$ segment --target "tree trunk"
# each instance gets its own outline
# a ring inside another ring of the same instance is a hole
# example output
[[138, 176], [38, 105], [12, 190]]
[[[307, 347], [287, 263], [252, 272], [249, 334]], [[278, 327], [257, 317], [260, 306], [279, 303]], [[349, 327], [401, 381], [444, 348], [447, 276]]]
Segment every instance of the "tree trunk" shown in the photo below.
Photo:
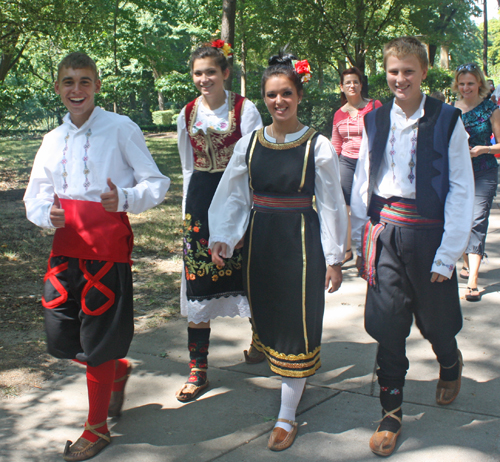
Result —
[[[230, 44], [234, 47], [235, 25], [236, 0], [223, 0], [223, 11], [221, 31], [221, 39]], [[225, 88], [230, 91], [232, 87], [233, 63], [233, 56], [229, 56], [228, 59], [230, 74], [228, 78], [225, 83]]]
[[449, 69], [449, 47], [447, 46], [443, 46], [442, 44], [440, 52], [440, 64], [441, 68], [445, 69]]
[[488, 61], [487, 63], [488, 57], [488, 31], [487, 8], [487, 0], [484, 0], [483, 3], [484, 24], [483, 35], [483, 72], [486, 77], [488, 74]]
[[8, 73], [17, 63], [21, 57], [24, 50], [28, 44], [31, 38], [26, 39], [20, 50], [18, 52], [15, 48], [18, 42], [20, 35], [16, 33], [11, 36], [6, 43], [3, 48], [3, 53], [0, 54], [0, 83], [3, 83]]
[[240, 21], [241, 41], [241, 67], [240, 88], [240, 92], [241, 96], [246, 96], [246, 72], [247, 74], [246, 65], [246, 46], [245, 25], [244, 14], [245, 4], [245, 0], [240, 0], [239, 17]]
[[[117, 59], [117, 26], [119, 7], [119, 0], [116, 0], [115, 3], [114, 15], [113, 30], [113, 48], [114, 70], [115, 76], [117, 76], [119, 72], [118, 64]], [[116, 98], [117, 98], [116, 93], [116, 86], [114, 86], [113, 99], [114, 97], [113, 106], [113, 112], [117, 113], [118, 111], [117, 103]]]
[[429, 65], [432, 69], [434, 67], [435, 63], [435, 58], [437, 50], [437, 45], [431, 44], [429, 44], [428, 49], [429, 61]]
[[158, 100], [159, 110], [161, 111], [165, 110], [164, 101], [164, 97], [161, 91], [158, 91]]

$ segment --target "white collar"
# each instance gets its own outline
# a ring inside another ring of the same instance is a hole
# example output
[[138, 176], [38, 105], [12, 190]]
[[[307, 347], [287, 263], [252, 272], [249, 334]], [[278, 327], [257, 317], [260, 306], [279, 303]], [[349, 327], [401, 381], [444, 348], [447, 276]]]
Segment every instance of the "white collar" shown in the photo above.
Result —
[[68, 123], [70, 126], [76, 130], [81, 130], [83, 129], [92, 121], [103, 111], [100, 107], [96, 106], [95, 106], [91, 114], [81, 127], [76, 127], [71, 120], [71, 115], [69, 112], [63, 117], [63, 121], [64, 123]]
[[411, 116], [407, 118], [406, 114], [400, 106], [396, 104], [396, 99], [393, 100], [393, 105], [391, 110], [392, 114], [396, 115], [404, 119], [408, 125], [416, 123], [420, 118], [424, 116], [425, 112], [424, 107], [426, 99], [426, 95], [424, 93], [421, 102], [417, 110]]

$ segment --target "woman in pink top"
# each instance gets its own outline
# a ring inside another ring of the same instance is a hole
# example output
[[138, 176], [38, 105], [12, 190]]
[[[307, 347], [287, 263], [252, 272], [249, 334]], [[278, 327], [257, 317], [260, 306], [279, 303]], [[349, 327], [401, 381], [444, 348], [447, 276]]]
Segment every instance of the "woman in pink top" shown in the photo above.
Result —
[[352, 184], [362, 138], [364, 123], [364, 114], [383, 105], [380, 101], [365, 98], [361, 95], [362, 85], [362, 74], [358, 68], [352, 67], [342, 72], [340, 86], [342, 107], [334, 114], [332, 137], [332, 143], [339, 157], [341, 184], [348, 212], [348, 231], [346, 253], [343, 264], [353, 259], [353, 253], [351, 247], [350, 205]]

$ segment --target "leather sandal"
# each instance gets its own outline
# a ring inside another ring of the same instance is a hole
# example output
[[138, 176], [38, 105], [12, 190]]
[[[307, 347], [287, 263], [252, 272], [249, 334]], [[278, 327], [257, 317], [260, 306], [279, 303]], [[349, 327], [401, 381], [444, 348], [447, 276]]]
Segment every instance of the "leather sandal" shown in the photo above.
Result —
[[251, 344], [249, 350], [244, 350], [244, 355], [246, 364], [256, 364], [260, 363], [265, 360], [266, 357], [264, 353], [256, 349], [253, 344]]
[[112, 391], [111, 395], [110, 402], [108, 409], [108, 417], [116, 417], [121, 415], [121, 410], [123, 405], [124, 399], [124, 392], [127, 381], [131, 374], [132, 366], [129, 361], [125, 375], [118, 379], [113, 382], [115, 383], [124, 382], [123, 386], [121, 391]]
[[278, 418], [276, 422], [282, 422], [290, 424], [293, 428], [287, 432], [286, 430], [280, 427], [275, 427], [271, 433], [268, 443], [268, 448], [273, 451], [281, 451], [286, 449], [290, 447], [293, 443], [295, 439], [296, 435], [298, 431], [298, 423], [290, 420]]
[[469, 269], [464, 266], [461, 270], [459, 274], [460, 278], [464, 279], [468, 279], [469, 277]]
[[369, 445], [372, 452], [380, 456], [388, 456], [392, 454], [395, 448], [398, 436], [400, 435], [402, 427], [402, 421], [400, 417], [394, 414], [401, 409], [401, 406], [389, 412], [384, 411], [385, 413], [383, 420], [389, 417], [398, 421], [400, 425], [399, 430], [396, 432], [385, 430], [380, 431], [380, 425], [370, 439]]
[[197, 384], [187, 382], [177, 391], [175, 395], [177, 399], [181, 402], [187, 402], [194, 399], [205, 389], [210, 385], [208, 379], [204, 384], [200, 385], [195, 385]]
[[467, 287], [467, 289], [465, 295], [465, 299], [468, 301], [480, 301], [481, 297], [478, 287], [474, 288]]
[[100, 428], [106, 424], [106, 422], [94, 425], [90, 425], [88, 421], [85, 424], [85, 430], [89, 431], [99, 437], [96, 442], [92, 442], [82, 437], [79, 438], [73, 445], [71, 441], [67, 441], [64, 451], [63, 458], [66, 461], [81, 461], [89, 459], [95, 456], [111, 442], [110, 432], [103, 434], [96, 431], [96, 428]]
[[[461, 386], [461, 380], [463, 365], [463, 358], [460, 350], [457, 350], [458, 354], [458, 360], [459, 366], [458, 379], [451, 381], [446, 381], [439, 379], [438, 382], [436, 392], [436, 400], [437, 404], [441, 405], [445, 405], [449, 404], [455, 400], [459, 393]], [[445, 369], [449, 369], [455, 366], [456, 362], [455, 364], [447, 368], [440, 366]]]

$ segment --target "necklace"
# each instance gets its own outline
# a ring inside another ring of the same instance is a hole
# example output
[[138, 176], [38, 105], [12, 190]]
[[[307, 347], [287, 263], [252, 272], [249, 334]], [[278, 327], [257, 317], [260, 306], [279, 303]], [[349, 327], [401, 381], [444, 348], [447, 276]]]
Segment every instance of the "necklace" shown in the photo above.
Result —
[[[277, 144], [278, 144], [277, 139], [274, 133], [274, 129], [273, 127], [274, 123], [270, 125], [271, 132], [271, 136], [275, 139]], [[295, 130], [291, 132], [290, 133], [294, 133], [297, 132], [300, 125], [300, 121], [298, 121], [298, 124]], [[284, 136], [285, 138], [287, 134], [290, 134], [289, 133], [285, 133]]]
[[363, 99], [356, 105], [351, 104], [353, 103], [347, 102], [346, 107], [347, 112], [349, 112], [349, 113], [353, 110], [359, 111], [360, 108], [364, 108], [366, 105], [367, 101], [364, 99]]

